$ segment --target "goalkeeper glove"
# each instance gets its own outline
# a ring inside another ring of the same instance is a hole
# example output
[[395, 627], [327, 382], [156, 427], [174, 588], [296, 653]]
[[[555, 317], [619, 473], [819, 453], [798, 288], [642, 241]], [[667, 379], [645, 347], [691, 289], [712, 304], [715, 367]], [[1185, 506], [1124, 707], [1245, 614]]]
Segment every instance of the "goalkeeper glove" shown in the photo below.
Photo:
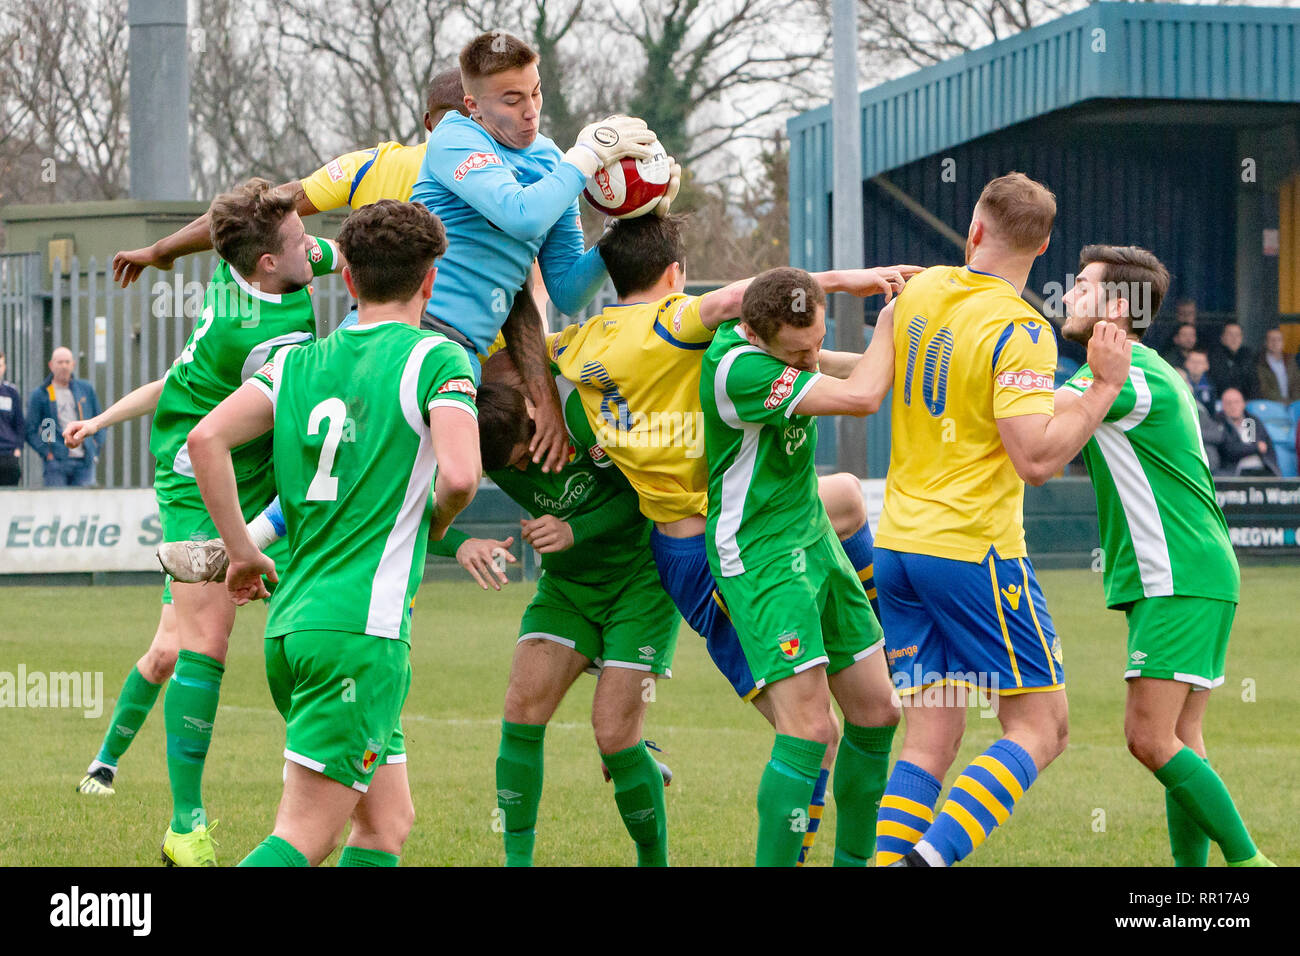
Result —
[[670, 168], [670, 175], [666, 192], [652, 211], [658, 217], [663, 218], [669, 216], [671, 204], [675, 199], [680, 188], [682, 170], [680, 165], [673, 157], [668, 157]]
[[651, 154], [649, 146], [657, 138], [643, 120], [626, 116], [614, 115], [585, 127], [579, 134], [574, 145], [564, 156], [564, 160], [575, 166], [589, 179], [601, 169], [616, 161], [629, 156], [640, 159], [648, 159]]

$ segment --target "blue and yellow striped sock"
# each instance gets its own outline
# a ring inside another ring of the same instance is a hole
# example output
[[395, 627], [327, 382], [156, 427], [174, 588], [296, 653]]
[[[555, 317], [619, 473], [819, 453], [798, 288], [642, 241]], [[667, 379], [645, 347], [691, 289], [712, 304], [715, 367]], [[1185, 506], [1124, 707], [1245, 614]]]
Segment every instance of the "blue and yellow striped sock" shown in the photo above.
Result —
[[817, 779], [809, 806], [808, 817], [808, 826], [796, 865], [800, 867], [804, 865], [814, 844], [824, 811], [826, 799], [826, 793], [829, 777], [829, 772], [828, 768], [822, 768]]
[[1038, 771], [1030, 754], [1013, 741], [1004, 738], [997, 741], [971, 763], [953, 785], [946, 800], [934, 822], [915, 847], [917, 853], [933, 866], [948, 866], [966, 857], [978, 847], [996, 827], [1008, 819], [1016, 803], [1036, 779]]
[[841, 541], [844, 550], [859, 578], [862, 583], [877, 619], [879, 619], [879, 612], [876, 587], [874, 581], [873, 550], [873, 539], [869, 524], [864, 524], [860, 529]]
[[908, 853], [934, 820], [933, 808], [940, 794], [941, 782], [922, 767], [899, 759], [891, 773], [877, 814], [876, 833], [876, 866], [887, 866]]

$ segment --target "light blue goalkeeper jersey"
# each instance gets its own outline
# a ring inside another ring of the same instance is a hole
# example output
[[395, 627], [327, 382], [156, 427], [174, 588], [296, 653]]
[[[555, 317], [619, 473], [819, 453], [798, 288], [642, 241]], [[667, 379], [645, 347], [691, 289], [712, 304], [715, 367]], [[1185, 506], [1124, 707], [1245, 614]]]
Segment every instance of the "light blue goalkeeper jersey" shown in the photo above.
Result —
[[428, 314], [460, 331], [482, 355], [500, 331], [517, 292], [525, 285], [533, 260], [537, 258], [550, 297], [562, 312], [573, 315], [585, 307], [608, 277], [595, 247], [585, 252], [577, 201], [586, 180], [580, 169], [562, 160], [562, 153], [549, 138], [539, 135], [529, 148], [518, 150], [497, 143], [481, 125], [457, 113], [448, 113], [430, 136], [423, 165], [410, 197], [440, 217], [447, 231], [448, 251], [440, 261], [432, 296], [426, 308]]

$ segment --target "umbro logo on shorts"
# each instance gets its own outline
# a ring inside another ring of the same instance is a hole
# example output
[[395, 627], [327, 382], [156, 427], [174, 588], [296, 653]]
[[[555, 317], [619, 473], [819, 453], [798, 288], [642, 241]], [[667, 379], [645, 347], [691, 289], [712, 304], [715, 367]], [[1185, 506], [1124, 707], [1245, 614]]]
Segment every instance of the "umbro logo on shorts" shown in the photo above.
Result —
[[638, 648], [639, 656], [644, 660], [652, 660], [655, 655], [655, 648], [649, 645]]
[[1144, 662], [1147, 655], [1145, 652], [1139, 651], [1134, 651], [1131, 655], [1131, 661], [1135, 664], [1140, 664]]

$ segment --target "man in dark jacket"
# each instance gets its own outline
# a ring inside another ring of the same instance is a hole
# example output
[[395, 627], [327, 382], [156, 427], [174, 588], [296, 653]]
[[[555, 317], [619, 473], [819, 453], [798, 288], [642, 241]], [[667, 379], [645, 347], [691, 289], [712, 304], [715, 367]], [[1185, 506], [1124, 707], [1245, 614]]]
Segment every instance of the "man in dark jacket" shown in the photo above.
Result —
[[0, 486], [16, 486], [21, 479], [21, 456], [25, 430], [21, 397], [15, 386], [5, 380], [7, 364], [5, 353], [0, 352]]
[[1255, 358], [1251, 350], [1243, 344], [1242, 326], [1236, 321], [1227, 321], [1222, 328], [1219, 345], [1209, 352], [1209, 375], [1221, 397], [1228, 388], [1237, 389], [1245, 399], [1253, 398], [1256, 385]]
[[1245, 412], [1245, 401], [1239, 390], [1230, 387], [1221, 396], [1222, 412], [1220, 420], [1225, 426], [1223, 437], [1218, 446], [1222, 465], [1221, 473], [1227, 475], [1240, 474], [1280, 476], [1275, 449], [1263, 424]]
[[50, 374], [30, 396], [26, 423], [27, 441], [41, 457], [44, 464], [44, 483], [46, 487], [90, 486], [95, 479], [95, 462], [103, 441], [102, 435], [91, 436], [79, 448], [68, 450], [62, 438], [63, 429], [73, 421], [84, 420], [99, 414], [100, 406], [93, 386], [88, 382], [74, 377], [75, 360], [69, 348], [55, 348], [49, 363]]

